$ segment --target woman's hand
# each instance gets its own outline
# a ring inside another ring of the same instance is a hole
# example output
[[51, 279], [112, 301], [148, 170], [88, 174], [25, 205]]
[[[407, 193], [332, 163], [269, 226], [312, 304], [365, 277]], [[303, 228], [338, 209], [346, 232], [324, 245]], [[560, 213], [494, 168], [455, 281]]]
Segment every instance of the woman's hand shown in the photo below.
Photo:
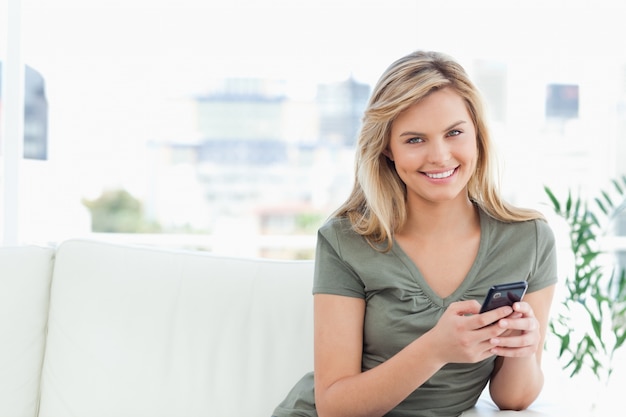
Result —
[[542, 339], [539, 323], [530, 304], [523, 302], [516, 302], [513, 306], [513, 313], [509, 316], [501, 319], [494, 325], [503, 331], [501, 334], [490, 339], [490, 342], [492, 346], [491, 353], [499, 356], [510, 357], [524, 357], [533, 355], [540, 347], [540, 343]]
[[543, 289], [525, 294], [524, 301], [513, 304], [513, 313], [509, 316], [498, 321], [493, 325], [502, 331], [501, 335], [493, 337], [490, 341], [492, 345], [491, 352], [497, 356], [489, 387], [492, 400], [502, 409], [510, 409], [519, 410], [527, 408], [538, 396], [543, 385], [543, 373], [541, 369], [541, 360], [546, 332], [548, 326], [549, 312], [554, 292], [555, 284]]
[[[472, 300], [452, 303], [444, 313], [436, 325], [429, 333], [436, 338], [440, 359], [444, 363], [474, 363], [485, 359], [496, 354], [493, 350], [500, 347], [498, 343], [494, 344], [493, 340], [502, 341], [513, 324], [511, 317], [515, 314], [513, 308], [506, 306], [480, 314], [480, 304], [476, 301]], [[506, 318], [508, 322], [506, 328], [496, 324]], [[508, 343], [515, 345], [516, 342], [507, 339]], [[518, 322], [515, 326], [522, 326]]]

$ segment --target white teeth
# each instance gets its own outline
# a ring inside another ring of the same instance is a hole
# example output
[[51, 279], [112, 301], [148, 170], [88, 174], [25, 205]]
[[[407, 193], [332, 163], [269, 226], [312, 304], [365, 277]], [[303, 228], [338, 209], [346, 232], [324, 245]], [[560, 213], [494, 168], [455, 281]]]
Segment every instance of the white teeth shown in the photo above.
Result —
[[448, 171], [434, 174], [426, 173], [426, 175], [430, 178], [435, 179], [439, 179], [446, 178], [450, 176], [454, 173], [454, 169]]

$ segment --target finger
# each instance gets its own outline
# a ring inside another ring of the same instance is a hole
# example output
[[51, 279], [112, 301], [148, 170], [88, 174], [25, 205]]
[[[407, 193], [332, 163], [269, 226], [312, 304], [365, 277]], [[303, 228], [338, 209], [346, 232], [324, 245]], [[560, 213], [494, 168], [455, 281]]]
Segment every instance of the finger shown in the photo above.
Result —
[[[504, 334], [495, 336], [490, 339], [490, 343], [494, 346], [495, 349], [508, 348], [531, 348], [533, 352], [537, 350], [540, 340], [540, 333], [537, 331], [519, 331], [507, 330]], [[535, 327], [537, 326], [532, 324], [526, 327]]]
[[507, 317], [499, 320], [497, 324], [500, 328], [510, 330], [518, 330], [526, 332], [530, 332], [534, 331], [539, 328], [539, 323], [534, 317], [516, 318]]
[[515, 312], [523, 314], [527, 316], [534, 317], [534, 312], [532, 308], [529, 303], [523, 302], [515, 302], [512, 307]]
[[526, 357], [536, 353], [536, 348], [532, 347], [513, 348], [505, 347], [495, 347], [490, 350], [491, 354], [504, 357]]
[[478, 315], [477, 316], [477, 329], [494, 323], [506, 317], [507, 317], [513, 313], [513, 309], [508, 306], [504, 306]]
[[524, 357], [536, 352], [536, 338], [530, 334], [518, 333], [520, 332], [512, 333], [508, 329], [504, 334], [490, 338], [489, 343], [491, 346], [489, 352], [494, 355], [508, 357]]
[[490, 339], [490, 343], [495, 347], [502, 348], [520, 348], [537, 345], [538, 337], [533, 333], [524, 333], [519, 335], [511, 336], [501, 336], [495, 337]]
[[453, 312], [458, 315], [469, 315], [478, 314], [480, 310], [480, 303], [475, 300], [466, 300], [452, 303], [448, 308]]

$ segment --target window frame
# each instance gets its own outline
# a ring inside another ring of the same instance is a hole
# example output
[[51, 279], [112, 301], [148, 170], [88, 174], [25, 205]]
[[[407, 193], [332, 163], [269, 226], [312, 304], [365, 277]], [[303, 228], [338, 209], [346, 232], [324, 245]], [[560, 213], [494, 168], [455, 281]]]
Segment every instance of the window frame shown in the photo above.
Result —
[[19, 233], [19, 203], [21, 176], [21, 168], [23, 151], [24, 107], [24, 68], [22, 56], [21, 33], [21, 0], [2, 0], [2, 7], [6, 10], [2, 24], [5, 42], [3, 46], [5, 51], [2, 68], [2, 105], [0, 121], [1, 134], [0, 139], [0, 163], [2, 170], [0, 179], [2, 202], [2, 215], [0, 223], [0, 232], [4, 246], [12, 246], [20, 244]]

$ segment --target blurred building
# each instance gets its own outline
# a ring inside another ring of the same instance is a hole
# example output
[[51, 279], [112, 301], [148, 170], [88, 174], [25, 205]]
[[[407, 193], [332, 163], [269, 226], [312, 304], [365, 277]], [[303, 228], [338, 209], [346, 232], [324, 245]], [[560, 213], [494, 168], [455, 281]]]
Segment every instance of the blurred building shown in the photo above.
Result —
[[365, 108], [370, 94], [370, 87], [351, 78], [346, 81], [320, 85], [318, 88], [317, 99], [320, 115], [320, 142], [324, 144], [336, 144], [346, 146], [353, 146], [356, 142]]
[[[48, 156], [48, 104], [45, 92], [45, 82], [43, 76], [37, 71], [29, 66], [25, 66], [24, 82], [25, 80], [24, 101], [25, 106], [24, 113], [24, 140], [23, 149], [24, 157], [28, 159], [46, 160]], [[2, 94], [2, 77], [0, 77], [0, 107], [2, 104], [1, 100]], [[0, 73], [2, 70], [2, 64], [0, 61]]]
[[[360, 127], [360, 118], [369, 95], [369, 87], [351, 79], [341, 83], [319, 86], [317, 97], [311, 100], [293, 99], [285, 93], [285, 85], [278, 81], [255, 79], [228, 79], [205, 94], [194, 96], [198, 135], [192, 140], [175, 139], [166, 143], [152, 143], [156, 176], [160, 182], [152, 187], [156, 193], [170, 196], [169, 205], [177, 205], [176, 200], [183, 200], [184, 189], [198, 189], [204, 203], [195, 202], [194, 206], [201, 209], [204, 219], [192, 216], [183, 204], [167, 209], [163, 199], [153, 198], [149, 210], [155, 217], [172, 218], [172, 212], [187, 213], [185, 217], [211, 233], [231, 238], [254, 234], [285, 234], [302, 233], [302, 227], [311, 227], [312, 219], [324, 219], [348, 194], [352, 181], [354, 143]], [[180, 199], [170, 199], [176, 192], [173, 182], [164, 192], [168, 178], [178, 177]]]
[[[284, 129], [286, 116], [292, 104], [284, 92], [282, 83], [272, 80], [250, 79], [229, 79], [207, 94], [195, 97], [199, 137], [198, 150], [198, 174], [213, 212], [213, 217], [232, 216], [240, 217], [250, 215], [259, 206], [274, 204], [279, 201], [288, 204], [311, 201], [306, 172], [308, 164], [302, 162], [308, 149], [296, 141], [290, 140]], [[309, 119], [317, 119], [314, 108], [310, 108], [310, 113], [303, 116]], [[310, 120], [302, 120], [303, 128], [314, 126]]]

